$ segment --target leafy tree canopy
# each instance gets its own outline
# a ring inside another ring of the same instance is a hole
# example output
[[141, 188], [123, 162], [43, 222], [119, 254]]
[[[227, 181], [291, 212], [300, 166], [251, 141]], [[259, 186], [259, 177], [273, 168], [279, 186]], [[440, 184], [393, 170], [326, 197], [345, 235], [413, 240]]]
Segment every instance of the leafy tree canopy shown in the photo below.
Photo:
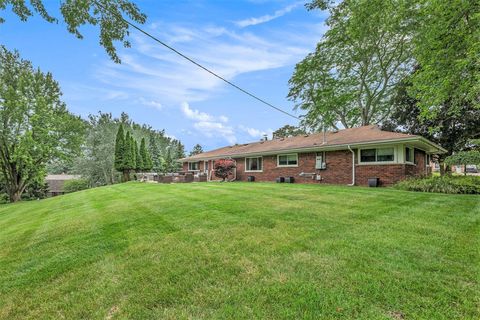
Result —
[[284, 125], [284, 126], [274, 131], [272, 135], [274, 139], [290, 137], [294, 136], [303, 135], [307, 133], [305, 129], [301, 127], [298, 127], [290, 125]]
[[[126, 0], [100, 0], [78, 1], [60, 0], [60, 11], [68, 31], [80, 39], [84, 38], [79, 29], [84, 25], [100, 26], [100, 45], [104, 47], [107, 53], [113, 61], [120, 62], [113, 42], [120, 41], [124, 47], [130, 47], [130, 42], [126, 39], [129, 35], [129, 25], [119, 18], [124, 16], [138, 23], [143, 24], [146, 20], [146, 15], [141, 13], [137, 5], [130, 1]], [[0, 0], [0, 10], [5, 10], [9, 8], [23, 21], [27, 21], [29, 17], [37, 14], [50, 23], [58, 23], [58, 19], [50, 14], [45, 7], [45, 1], [39, 0], [30, 1], [22, 0]], [[0, 17], [0, 24], [5, 22], [4, 18]]]
[[0, 45], [0, 168], [9, 197], [12, 202], [20, 200], [22, 194], [29, 185], [43, 181], [47, 164], [57, 159], [69, 159], [78, 155], [84, 136], [85, 124], [80, 118], [69, 113], [61, 99], [61, 92], [59, 86], [50, 73], [43, 73], [39, 69], [35, 70], [29, 62], [20, 58], [18, 52], [10, 52], [4, 47]]
[[329, 29], [318, 44], [315, 52], [310, 54], [297, 65], [289, 82], [290, 88], [288, 98], [295, 102], [295, 107], [307, 111], [302, 123], [316, 130], [326, 127], [336, 128], [340, 123], [344, 128], [381, 122], [390, 114], [393, 89], [409, 71], [413, 61], [411, 38], [417, 21], [407, 18], [415, 15], [416, 8], [411, 2], [403, 1], [396, 2], [380, 0], [358, 0], [335, 3], [328, 1], [315, 1], [307, 6], [311, 9], [316, 8], [327, 9], [330, 15], [326, 22]]

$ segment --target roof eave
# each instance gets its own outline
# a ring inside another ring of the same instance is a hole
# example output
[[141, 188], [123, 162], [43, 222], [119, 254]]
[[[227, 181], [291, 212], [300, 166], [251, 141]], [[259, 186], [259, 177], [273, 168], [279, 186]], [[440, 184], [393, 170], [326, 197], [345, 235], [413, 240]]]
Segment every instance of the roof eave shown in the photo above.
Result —
[[263, 152], [238, 153], [236, 154], [227, 154], [207, 157], [191, 158], [185, 158], [177, 160], [180, 162], [185, 162], [204, 161], [222, 158], [247, 157], [251, 156], [272, 155], [287, 152], [307, 152], [320, 151], [337, 150], [348, 149], [348, 146], [355, 147], [367, 145], [397, 143], [417, 141], [425, 143], [438, 150], [438, 152], [431, 152], [434, 153], [446, 153], [447, 150], [423, 137], [419, 136], [414, 136], [398, 139], [390, 139], [359, 142], [342, 144], [328, 145], [321, 145], [313, 147], [294, 148], [284, 149], [279, 149]]

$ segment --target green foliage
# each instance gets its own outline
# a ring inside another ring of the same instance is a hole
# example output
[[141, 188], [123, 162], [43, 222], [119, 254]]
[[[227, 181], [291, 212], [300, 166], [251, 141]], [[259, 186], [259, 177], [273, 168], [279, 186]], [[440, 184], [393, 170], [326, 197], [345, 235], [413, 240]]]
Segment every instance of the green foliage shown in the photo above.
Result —
[[414, 178], [405, 180], [400, 182], [395, 185], [395, 188], [410, 191], [429, 192], [453, 194], [480, 194], [480, 177], [472, 176], [451, 176], [447, 175], [445, 176], [434, 176], [426, 178]]
[[413, 86], [409, 92], [417, 99], [422, 111], [422, 116], [426, 118], [437, 117], [442, 111], [441, 106], [447, 102], [450, 106], [450, 110], [454, 113], [461, 114], [460, 108], [466, 104], [480, 108], [479, 94], [480, 88], [480, 68], [479, 64], [480, 40], [480, 1], [458, 1], [430, 0], [432, 1], [419, 1], [419, 13], [414, 17], [420, 21], [413, 40], [415, 45], [414, 55], [417, 62], [421, 67], [413, 76]]
[[135, 154], [133, 151], [134, 146], [132, 146], [133, 142], [133, 140], [129, 131], [128, 130], [125, 136], [125, 149], [123, 159], [123, 166], [124, 170], [131, 170], [135, 168], [135, 161], [134, 156], [135, 158]]
[[413, 60], [411, 40], [416, 20], [408, 18], [415, 15], [415, 6], [411, 2], [403, 1], [396, 2], [380, 0], [359, 0], [357, 1], [343, 1], [334, 6], [327, 2], [316, 2], [310, 7], [328, 8], [330, 15], [326, 23], [329, 28], [317, 46], [316, 51], [310, 54], [302, 61], [296, 65], [295, 70], [289, 82], [290, 88], [288, 98], [295, 102], [295, 107], [307, 111], [302, 123], [316, 131], [324, 127], [337, 128], [338, 122], [347, 128], [355, 126], [381, 122], [389, 115], [394, 87], [410, 70]]
[[[126, 39], [129, 35], [129, 25], [119, 18], [124, 15], [135, 22], [143, 24], [146, 20], [145, 14], [141, 13], [136, 4], [126, 0], [106, 0], [84, 1], [75, 1], [61, 0], [59, 8], [68, 31], [81, 40], [83, 36], [80, 32], [80, 28], [85, 25], [99, 26], [100, 30], [100, 45], [104, 47], [111, 59], [116, 62], [120, 62], [113, 42], [120, 41], [124, 47], [130, 47], [130, 42]], [[22, 21], [27, 21], [27, 19], [37, 13], [45, 20], [52, 23], [58, 23], [58, 19], [50, 15], [45, 8], [42, 0], [29, 1], [23, 0], [0, 0], [0, 10], [4, 10], [10, 6], [13, 13], [17, 15]], [[0, 16], [0, 24], [6, 21]]]
[[21, 199], [21, 195], [30, 184], [42, 182], [46, 171], [46, 165], [57, 159], [67, 160], [77, 156], [80, 151], [80, 146], [84, 139], [85, 125], [81, 119], [69, 113], [61, 99], [61, 92], [59, 86], [50, 73], [44, 73], [33, 68], [30, 62], [21, 59], [17, 52], [9, 52], [3, 45], [0, 50], [0, 168], [11, 201], [17, 201]]
[[[119, 179], [118, 171], [123, 171], [122, 166], [123, 158], [119, 158], [122, 153], [118, 145], [123, 145], [124, 138], [122, 133], [118, 134], [121, 125], [119, 120], [113, 118], [111, 114], [99, 112], [97, 115], [89, 115], [88, 129], [86, 135], [86, 140], [83, 146], [83, 151], [81, 156], [76, 158], [73, 167], [73, 172], [77, 173], [89, 181], [90, 186], [98, 186], [116, 183]], [[116, 140], [122, 137], [122, 142], [118, 143]], [[118, 163], [114, 162], [118, 157]], [[117, 164], [121, 167], [116, 169]], [[123, 132], [123, 125], [121, 130]]]
[[130, 138], [130, 151], [132, 159], [132, 164], [130, 170], [135, 171], [137, 167], [137, 156], [138, 150], [136, 140], [135, 141], [132, 135]]
[[87, 179], [73, 179], [72, 180], [68, 180], [64, 182], [63, 189], [65, 193], [70, 193], [79, 191], [87, 189], [90, 187]]
[[141, 169], [143, 172], [147, 172], [152, 170], [153, 165], [151, 157], [146, 147], [145, 140], [146, 139], [142, 138], [140, 148], [140, 155], [142, 163]]
[[[136, 168], [135, 168], [137, 172], [141, 172], [145, 166], [144, 165], [144, 158], [141, 153], [141, 150], [142, 146], [138, 147], [138, 144], [136, 140], [135, 141], [136, 160]], [[145, 144], [144, 142], [144, 138], [142, 138], [142, 143]], [[145, 149], [145, 146], [144, 147]]]
[[123, 171], [125, 168], [125, 159], [124, 161], [126, 147], [124, 130], [122, 124], [120, 124], [117, 132], [115, 144], [115, 169], [119, 171]]
[[403, 131], [413, 134], [420, 135], [430, 140], [439, 144], [448, 151], [447, 154], [439, 156], [439, 160], [443, 161], [443, 158], [456, 152], [474, 147], [476, 143], [471, 138], [480, 134], [480, 109], [476, 108], [471, 104], [466, 104], [453, 108], [451, 104], [446, 102], [436, 107], [439, 111], [435, 116], [431, 116], [426, 118], [422, 116], [422, 109], [419, 105], [418, 100], [408, 94], [412, 87], [413, 73], [403, 81], [397, 88], [397, 92], [393, 101], [393, 112], [391, 117], [383, 123], [382, 127], [387, 130], [392, 130]]
[[202, 146], [199, 144], [195, 144], [192, 150], [189, 154], [189, 156], [191, 156], [203, 153], [204, 152]]
[[298, 127], [290, 125], [284, 125], [284, 126], [278, 129], [273, 132], [273, 139], [276, 139], [290, 137], [301, 135], [303, 135], [307, 133], [305, 129], [301, 127]]
[[[128, 131], [135, 141], [139, 142], [144, 138], [147, 157], [147, 171], [164, 172], [164, 167], [161, 165], [169, 161], [172, 167], [176, 167], [176, 158], [173, 158], [171, 154], [167, 156], [167, 150], [173, 148], [181, 151], [183, 145], [177, 140], [172, 139], [166, 136], [164, 130], [154, 130], [150, 126], [137, 124], [131, 121], [126, 113], [122, 113], [121, 118], [113, 118], [111, 114], [105, 113], [89, 116], [89, 128], [87, 132], [86, 144], [84, 146], [82, 156], [77, 158], [74, 165], [74, 172], [80, 174], [87, 179], [92, 186], [96, 186], [114, 183], [120, 181], [121, 173], [123, 174], [123, 180], [128, 180], [129, 172], [124, 172], [123, 163], [123, 151], [119, 151], [117, 141], [122, 135], [117, 132], [123, 130], [123, 141], [125, 141], [125, 132]], [[117, 157], [120, 167], [114, 164]], [[136, 170], [138, 170], [140, 164], [136, 163]], [[138, 151], [140, 155], [141, 144]], [[163, 158], [170, 157], [168, 161]], [[153, 162], [156, 161], [156, 168]], [[139, 158], [136, 154], [137, 162]], [[167, 172], [173, 171], [173, 168]], [[120, 152], [121, 156], [117, 156]]]
[[480, 165], [480, 151], [475, 150], [471, 150], [469, 151], [461, 151], [450, 156], [445, 159], [445, 164], [448, 165]]

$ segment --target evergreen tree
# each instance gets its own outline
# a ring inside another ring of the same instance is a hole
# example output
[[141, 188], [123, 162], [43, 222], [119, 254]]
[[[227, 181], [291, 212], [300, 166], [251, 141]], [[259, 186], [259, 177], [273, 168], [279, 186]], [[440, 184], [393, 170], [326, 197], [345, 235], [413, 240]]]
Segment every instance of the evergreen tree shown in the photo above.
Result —
[[191, 156], [203, 153], [204, 152], [202, 147], [201, 145], [197, 143], [193, 148], [189, 155], [190, 156]]
[[123, 173], [124, 168], [124, 164], [125, 142], [125, 137], [124, 133], [123, 126], [121, 123], [118, 129], [116, 137], [115, 150], [115, 169], [118, 171], [122, 171]]
[[133, 133], [130, 138], [130, 142], [132, 161], [132, 165], [130, 169], [133, 171], [135, 171], [137, 167], [137, 155], [136, 142], [134, 138], [133, 137]]
[[[140, 151], [141, 150], [141, 146], [139, 150], [137, 142], [135, 139], [136, 160], [136, 168], [135, 168], [137, 172], [142, 172], [144, 168], [144, 163], [143, 158]], [[142, 140], [143, 142], [143, 139]]]
[[146, 163], [145, 165], [146, 171], [151, 171], [153, 167], [153, 162], [150, 154], [147, 150], [146, 157]]
[[130, 180], [130, 171], [135, 168], [134, 159], [134, 153], [131, 151], [133, 150], [132, 143], [132, 139], [129, 131], [128, 133], [128, 130], [125, 136], [125, 140], [123, 158], [123, 172], [124, 182]]
[[149, 149], [148, 147], [152, 160], [152, 168], [156, 171], [161, 171], [161, 153], [157, 142], [155, 138], [157, 133], [153, 132], [149, 132]]
[[142, 170], [146, 171], [150, 171], [152, 168], [152, 160], [150, 155], [146, 148], [145, 140], [146, 139], [142, 138], [140, 148], [140, 156], [142, 159], [143, 164], [142, 169]]

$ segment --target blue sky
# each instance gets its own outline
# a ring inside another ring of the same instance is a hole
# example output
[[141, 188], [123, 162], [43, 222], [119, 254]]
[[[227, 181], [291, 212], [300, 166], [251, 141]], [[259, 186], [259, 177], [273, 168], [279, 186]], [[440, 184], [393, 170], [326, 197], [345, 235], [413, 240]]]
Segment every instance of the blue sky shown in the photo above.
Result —
[[[63, 24], [50, 24], [35, 16], [25, 24], [11, 13], [5, 12], [6, 23], [0, 26], [0, 42], [10, 49], [18, 49], [21, 55], [43, 70], [52, 72], [62, 89], [64, 100], [71, 111], [84, 117], [100, 110], [117, 116], [124, 110], [136, 122], [149, 124], [156, 129], [165, 129], [167, 134], [181, 140], [189, 151], [195, 143], [200, 143], [206, 150], [226, 145], [258, 140], [264, 134], [286, 124], [297, 124], [296, 120], [273, 110], [247, 96], [172, 53], [136, 31], [131, 32], [132, 49], [118, 48], [122, 64], [112, 63], [98, 41], [98, 31], [91, 27], [82, 28], [85, 39], [79, 40], [67, 32]], [[287, 100], [288, 82], [296, 63], [313, 50], [325, 30], [325, 14], [319, 11], [307, 12], [302, 1], [274, 1], [262, 0], [240, 1], [135, 1], [149, 18], [143, 28], [223, 76], [277, 106], [292, 112], [293, 103]], [[53, 16], [60, 17], [56, 8], [59, 2], [46, 0], [47, 7]]]

